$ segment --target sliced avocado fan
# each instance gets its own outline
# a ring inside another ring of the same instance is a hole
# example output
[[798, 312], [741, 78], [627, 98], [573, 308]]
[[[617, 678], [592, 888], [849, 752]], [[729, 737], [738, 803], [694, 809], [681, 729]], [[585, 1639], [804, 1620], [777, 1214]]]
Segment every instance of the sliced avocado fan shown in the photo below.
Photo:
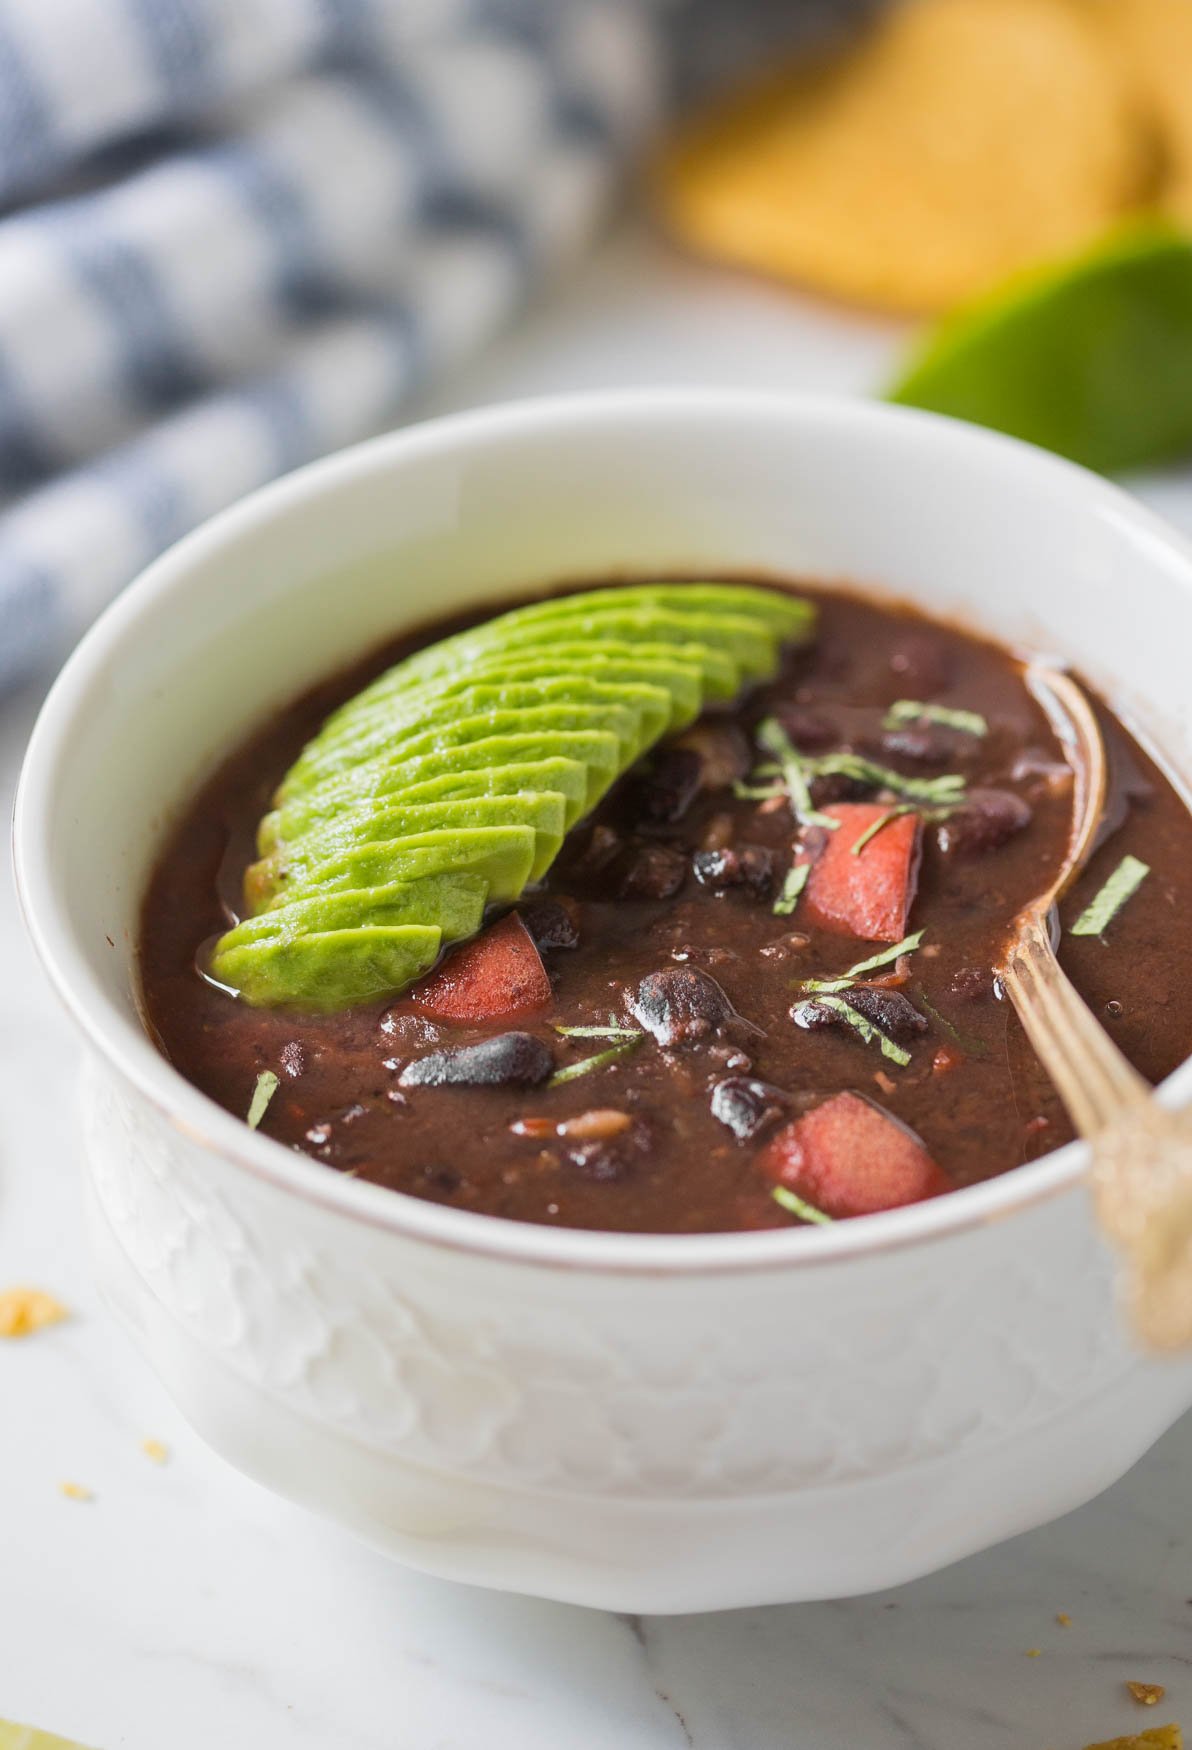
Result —
[[813, 605], [777, 589], [732, 584], [694, 583], [612, 587], [533, 603], [429, 646], [394, 666], [329, 717], [286, 775], [258, 832], [258, 859], [245, 873], [245, 918], [218, 940], [209, 974], [253, 1005], [335, 1010], [398, 993], [432, 967], [442, 949], [478, 931], [488, 905], [510, 903], [550, 868], [566, 833], [651, 746], [690, 724], [710, 702], [732, 702], [745, 687], [774, 678], [782, 647], [807, 643], [815, 631]]

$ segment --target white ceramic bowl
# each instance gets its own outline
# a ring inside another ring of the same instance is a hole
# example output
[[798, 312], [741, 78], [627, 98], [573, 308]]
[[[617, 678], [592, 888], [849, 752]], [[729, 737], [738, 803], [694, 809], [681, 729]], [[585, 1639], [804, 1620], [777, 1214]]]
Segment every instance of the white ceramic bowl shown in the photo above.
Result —
[[[86, 1132], [96, 1257], [104, 1288], [194, 1426], [239, 1468], [420, 1567], [450, 1577], [629, 1611], [679, 1611], [856, 1593], [909, 1579], [1073, 1507], [1114, 1481], [1192, 1400], [1192, 1366], [1134, 1355], [1116, 1319], [1110, 1265], [1090, 1222], [1080, 1147], [931, 1204], [818, 1230], [683, 1237], [553, 1231], [445, 1209], [341, 1177], [249, 1130], [193, 1089], [157, 1054], [137, 1021], [135, 951], [137, 906], [164, 827], [215, 761], [292, 694], [404, 625], [565, 578], [722, 569], [848, 579], [1013, 641], [1068, 653], [1185, 777], [1192, 772], [1187, 650], [1192, 642], [1192, 555], [1118, 490], [1042, 453], [956, 424], [879, 406], [708, 393], [651, 393], [533, 403], [459, 417], [378, 440], [294, 475], [212, 522], [161, 559], [104, 615], [57, 681], [33, 737], [17, 804], [17, 860], [22, 901], [41, 957], [87, 1041]], [[1163, 1097], [1188, 1100], [1192, 1068], [1183, 1066]]]

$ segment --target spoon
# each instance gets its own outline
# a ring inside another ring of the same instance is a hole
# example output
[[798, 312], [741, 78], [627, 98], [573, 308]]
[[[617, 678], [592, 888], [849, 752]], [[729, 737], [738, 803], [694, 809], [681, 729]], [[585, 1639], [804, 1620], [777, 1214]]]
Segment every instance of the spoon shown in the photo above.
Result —
[[1065, 859], [1052, 885], [1019, 913], [999, 975], [1035, 1051], [1050, 1076], [1078, 1133], [1093, 1143], [1093, 1193], [1098, 1222], [1121, 1256], [1124, 1298], [1136, 1333], [1149, 1348], [1171, 1350], [1192, 1346], [1192, 1118], [1163, 1109], [1151, 1097], [1151, 1089], [1102, 1028], [1059, 965], [1050, 929], [1055, 905], [1088, 861], [1102, 819], [1106, 789], [1106, 757], [1096, 716], [1078, 683], [1058, 669], [1037, 662], [1027, 669], [1026, 683], [1048, 716], [1075, 774], [1072, 831]]

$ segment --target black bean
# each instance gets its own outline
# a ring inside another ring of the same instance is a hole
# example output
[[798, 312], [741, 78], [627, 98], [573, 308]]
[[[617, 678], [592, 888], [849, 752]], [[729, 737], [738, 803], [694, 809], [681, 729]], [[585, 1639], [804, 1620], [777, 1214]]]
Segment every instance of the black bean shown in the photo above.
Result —
[[745, 889], [758, 898], [767, 896], [772, 886], [774, 871], [774, 853], [766, 847], [750, 844], [742, 844], [736, 847], [697, 851], [692, 858], [692, 867], [699, 883], [719, 892], [734, 887]]
[[719, 722], [704, 720], [685, 732], [676, 745], [678, 749], [694, 754], [700, 764], [700, 787], [705, 790], [724, 789], [735, 780], [745, 778], [754, 763], [750, 744], [742, 729], [735, 722]]
[[969, 855], [982, 854], [997, 848], [1030, 824], [1034, 814], [1029, 804], [1013, 792], [993, 789], [978, 789], [970, 792], [966, 802], [937, 827], [936, 835], [939, 848], [945, 855]]
[[629, 1175], [649, 1152], [650, 1140], [648, 1125], [636, 1120], [631, 1127], [614, 1137], [583, 1142], [569, 1146], [563, 1153], [563, 1163], [578, 1172], [582, 1177], [597, 1182], [616, 1181]]
[[[926, 1032], [928, 1021], [900, 992], [869, 986], [857, 986], [833, 995], [896, 1042], [902, 1041]], [[839, 1010], [812, 997], [793, 1006], [790, 1012], [791, 1019], [803, 1030], [849, 1026], [847, 1019]]]
[[840, 732], [831, 719], [816, 710], [795, 705], [777, 704], [773, 713], [794, 745], [803, 753], [816, 754], [841, 745]]
[[580, 875], [587, 876], [597, 874], [606, 868], [624, 847], [624, 837], [613, 828], [602, 822], [597, 822], [592, 828], [586, 842], [575, 851], [570, 851], [566, 859], [568, 867]]
[[579, 942], [579, 931], [571, 911], [559, 901], [548, 898], [541, 898], [519, 904], [518, 914], [539, 951], [575, 948]]
[[646, 976], [629, 999], [629, 1006], [636, 1019], [663, 1046], [696, 1043], [710, 1036], [737, 1016], [726, 993], [716, 980], [698, 968], [684, 966], [663, 969]]
[[402, 1086], [426, 1085], [437, 1086], [450, 1084], [480, 1086], [520, 1085], [529, 1086], [544, 1082], [554, 1069], [554, 1060], [548, 1047], [532, 1034], [512, 1032], [484, 1039], [476, 1043], [432, 1053], [407, 1065], [399, 1079]]
[[645, 770], [632, 776], [624, 787], [621, 798], [624, 817], [631, 823], [658, 825], [672, 823], [682, 818], [701, 788], [703, 765], [700, 756], [692, 747], [667, 747], [659, 751]]
[[729, 1128], [740, 1141], [751, 1140], [786, 1114], [793, 1104], [793, 1097], [785, 1091], [759, 1080], [741, 1076], [729, 1078], [716, 1084], [712, 1091], [711, 1104], [712, 1115]]
[[869, 795], [874, 787], [872, 783], [836, 773], [813, 777], [809, 786], [812, 802], [819, 809], [837, 802], [855, 800]]
[[687, 872], [686, 857], [675, 848], [662, 844], [646, 843], [632, 852], [621, 871], [617, 887], [618, 895], [625, 899], [662, 900], [672, 897], [683, 885]]
[[907, 695], [918, 699], [929, 699], [947, 686], [952, 677], [954, 666], [954, 657], [938, 637], [926, 631], [906, 634], [890, 655], [890, 667]]
[[957, 738], [934, 725], [925, 724], [902, 727], [885, 731], [878, 740], [878, 750], [881, 755], [899, 757], [912, 763], [936, 768], [956, 764]]

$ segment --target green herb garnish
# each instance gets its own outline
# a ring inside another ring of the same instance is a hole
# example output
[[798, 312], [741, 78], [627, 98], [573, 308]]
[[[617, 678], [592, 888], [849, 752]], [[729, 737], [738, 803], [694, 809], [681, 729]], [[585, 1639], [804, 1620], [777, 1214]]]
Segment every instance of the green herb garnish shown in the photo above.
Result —
[[812, 764], [817, 775], [839, 775], [852, 778], [859, 782], [886, 789], [912, 800], [943, 805], [952, 805], [962, 800], [965, 792], [965, 778], [959, 774], [944, 774], [930, 779], [909, 777], [855, 754], [841, 753], [822, 757]]
[[911, 700], [898, 700], [890, 707], [884, 718], [884, 728], [895, 728], [919, 721], [933, 722], [978, 737], [984, 737], [988, 732], [988, 723], [984, 716], [976, 712], [954, 709], [933, 703]]
[[732, 793], [735, 799], [751, 801], [762, 801], [785, 795], [787, 790], [781, 782], [764, 785], [756, 785], [734, 780], [731, 786]]
[[[951, 808], [963, 803], [966, 795], [966, 781], [962, 774], [942, 774], [934, 778], [919, 778], [907, 776], [854, 753], [842, 752], [807, 759], [802, 765], [806, 776], [844, 776], [868, 787], [885, 789], [912, 800]], [[753, 776], [757, 778], [772, 777], [783, 769], [770, 761], [758, 766]]]
[[859, 856], [866, 845], [880, 833], [884, 827], [897, 818], [916, 811], [914, 804], [901, 804], [887, 810], [867, 827], [851, 846], [851, 855]]
[[803, 864], [791, 868], [785, 876], [780, 895], [775, 901], [772, 908], [773, 914], [777, 916], [786, 916], [792, 914], [805, 887], [810, 874], [810, 864]]
[[279, 1077], [271, 1070], [265, 1070], [258, 1075], [246, 1121], [249, 1128], [253, 1130], [258, 1128], [279, 1085]]
[[607, 1026], [581, 1026], [573, 1027], [558, 1025], [552, 1030], [565, 1037], [621, 1039], [639, 1039], [643, 1036], [641, 1030], [611, 1024]]
[[785, 785], [792, 811], [798, 821], [835, 830], [839, 823], [814, 808], [810, 792], [807, 773], [810, 762], [806, 763], [781, 725], [775, 718], [767, 718], [759, 725], [756, 735], [757, 743], [778, 762], [778, 771]]
[[1069, 934], [1075, 936], [1100, 936], [1150, 872], [1150, 867], [1137, 858], [1127, 854], [1087, 907], [1070, 927]]
[[896, 944], [849, 968], [837, 978], [829, 981], [809, 980], [803, 981], [800, 988], [825, 993], [846, 989], [860, 977], [895, 961], [904, 954], [910, 954], [920, 946], [925, 932], [920, 929]]
[[635, 1050], [642, 1036], [640, 1034], [631, 1040], [559, 1069], [550, 1077], [546, 1085], [552, 1087], [567, 1083], [631, 1053]]
[[809, 1223], [821, 1225], [831, 1224], [834, 1218], [814, 1207], [785, 1186], [777, 1186], [772, 1189], [772, 1197], [783, 1209]]
[[910, 1054], [840, 997], [828, 994], [816, 995], [815, 1003], [840, 1015], [845, 1022], [854, 1029], [866, 1044], [877, 1044], [883, 1056], [903, 1068], [911, 1062]]

